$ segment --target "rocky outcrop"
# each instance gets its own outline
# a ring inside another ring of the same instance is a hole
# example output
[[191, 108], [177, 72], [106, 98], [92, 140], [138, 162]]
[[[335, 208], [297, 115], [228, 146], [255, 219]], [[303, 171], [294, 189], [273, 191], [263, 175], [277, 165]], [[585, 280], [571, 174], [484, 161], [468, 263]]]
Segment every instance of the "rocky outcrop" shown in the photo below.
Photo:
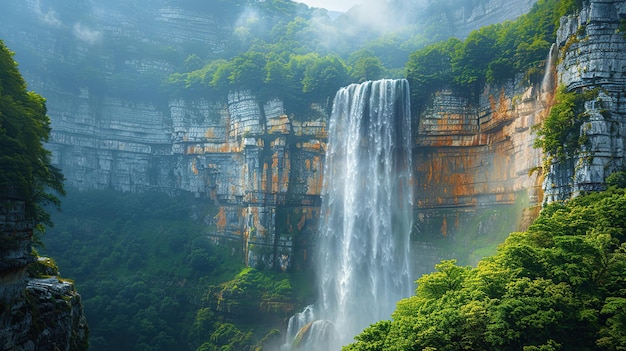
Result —
[[63, 350], [69, 351], [88, 350], [88, 330], [80, 298], [72, 283], [58, 278], [58, 273], [48, 259], [42, 258], [36, 259], [31, 250], [33, 224], [24, 217], [24, 202], [19, 199], [4, 195], [0, 205], [0, 297], [0, 350], [6, 351]]
[[597, 98], [584, 104], [584, 120], [579, 132], [582, 142], [580, 148], [565, 160], [554, 159], [549, 163], [544, 184], [546, 201], [564, 200], [585, 191], [602, 190], [605, 186], [605, 180], [612, 173], [626, 169], [626, 162], [624, 146], [626, 141], [626, 63], [626, 36], [623, 32], [626, 15], [626, 2], [611, 0], [591, 0], [578, 15], [563, 18], [556, 38], [560, 53], [558, 68], [558, 80], [569, 91], [581, 91], [598, 89]]

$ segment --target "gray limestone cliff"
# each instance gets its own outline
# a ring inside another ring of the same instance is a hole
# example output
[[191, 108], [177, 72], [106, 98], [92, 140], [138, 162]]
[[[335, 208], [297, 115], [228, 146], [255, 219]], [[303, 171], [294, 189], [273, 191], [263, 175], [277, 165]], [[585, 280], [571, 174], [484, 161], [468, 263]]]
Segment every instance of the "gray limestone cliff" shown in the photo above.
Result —
[[459, 6], [453, 11], [452, 20], [455, 26], [455, 35], [462, 38], [465, 37], [472, 31], [488, 25], [514, 19], [528, 12], [536, 2], [536, 0], [516, 0], [512, 1], [492, 0], [472, 0], [470, 6]]
[[[191, 97], [180, 94], [164, 94], [156, 89], [155, 76], [172, 73], [176, 70], [167, 58], [191, 47], [215, 54], [226, 48], [236, 22], [236, 13], [188, 9], [174, 1], [155, 1], [149, 6], [103, 4], [93, 1], [68, 1], [65, 5], [42, 1], [26, 1], [7, 5], [6, 12], [13, 14], [0, 23], [0, 30], [7, 44], [20, 43], [16, 56], [29, 87], [46, 97], [52, 129], [48, 147], [53, 153], [53, 163], [61, 168], [67, 179], [66, 185], [82, 190], [111, 189], [122, 192], [162, 191], [172, 194], [180, 191], [189, 192], [213, 202], [219, 207], [218, 215], [209, 220], [216, 229], [214, 236], [223, 240], [243, 240], [248, 264], [285, 269], [299, 264], [292, 259], [294, 253], [304, 257], [317, 229], [326, 135], [327, 106], [321, 106], [306, 116], [292, 116], [280, 100], [260, 101], [252, 91], [232, 92], [226, 100], [211, 95]], [[460, 9], [454, 8], [450, 19], [462, 34], [483, 25], [517, 17], [529, 9], [533, 1], [479, 0]], [[25, 22], [30, 26], [28, 30], [21, 29]]]
[[[531, 84], [519, 78], [502, 86], [486, 86], [477, 105], [449, 91], [439, 91], [419, 117], [414, 155], [416, 193], [415, 230], [420, 238], [440, 236], [445, 244], [467, 252], [477, 248], [474, 258], [480, 258], [480, 244], [494, 229], [506, 232], [522, 229], [534, 215], [542, 203], [568, 199], [582, 192], [604, 189], [607, 177], [613, 172], [626, 170], [624, 148], [626, 134], [626, 35], [626, 2], [612, 0], [594, 0], [586, 2], [579, 14], [561, 19], [556, 42], [547, 60], [547, 69], [543, 82]], [[540, 125], [550, 112], [558, 87], [570, 92], [597, 91], [596, 98], [584, 103], [583, 120], [579, 130], [574, 131], [582, 142], [579, 148], [562, 160], [542, 152], [533, 146], [536, 137], [532, 127]]]
[[606, 179], [611, 173], [626, 170], [626, 157], [624, 147], [626, 139], [626, 37], [624, 32], [626, 17], [626, 5], [625, 1], [592, 0], [579, 14], [562, 19], [557, 39], [560, 55], [558, 61], [558, 82], [568, 91], [580, 92], [593, 89], [598, 89], [597, 98], [584, 104], [584, 120], [578, 133], [584, 141], [576, 152], [565, 160], [554, 159], [549, 163], [544, 183], [546, 201], [564, 200], [581, 192], [604, 189]]
[[[233, 91], [227, 98], [164, 93], [155, 88], [154, 76], [176, 70], [164, 57], [193, 45], [214, 53], [224, 49], [235, 22], [232, 14], [198, 12], [160, 0], [150, 9], [133, 7], [108, 11], [91, 0], [74, 4], [91, 18], [88, 22], [38, 1], [25, 1], [7, 7], [31, 25], [29, 31], [19, 30], [21, 23], [2, 21], [0, 28], [7, 42], [21, 42], [28, 52], [16, 53], [30, 88], [45, 96], [53, 127], [48, 147], [53, 153], [53, 161], [66, 174], [68, 186], [80, 189], [111, 189], [122, 192], [162, 191], [172, 194], [181, 191], [190, 192], [219, 206], [218, 214], [210, 220], [218, 239], [243, 241], [249, 265], [283, 268], [299, 266], [293, 259], [309, 247], [317, 228], [326, 136], [327, 106], [321, 106], [306, 116], [293, 116], [278, 99], [262, 101], [252, 91]], [[620, 28], [625, 8], [622, 1], [592, 1], [579, 15], [564, 19], [559, 33], [558, 80], [570, 90], [601, 87], [598, 100], [587, 103], [589, 119], [581, 128], [590, 142], [578, 157], [544, 170], [543, 188], [540, 172], [543, 154], [533, 147], [532, 127], [545, 117], [551, 94], [539, 84], [531, 85], [519, 78], [502, 86], [486, 86], [478, 104], [471, 103], [447, 90], [439, 93], [419, 118], [415, 140], [416, 233], [442, 236], [468, 242], [484, 234], [502, 216], [488, 212], [491, 205], [516, 207], [541, 203], [545, 189], [547, 200], [565, 198], [581, 190], [601, 187], [607, 175], [623, 166], [623, 108], [624, 40]], [[514, 18], [529, 10], [534, 1], [477, 0], [448, 12], [460, 36], [483, 25]], [[59, 62], [70, 62], [81, 71], [80, 76], [68, 71]], [[526, 219], [517, 217], [503, 232], [514, 230]], [[473, 227], [475, 234], [459, 237], [459, 229]], [[105, 87], [94, 84], [94, 76], [105, 83]]]
[[33, 230], [33, 224], [25, 218], [24, 202], [19, 199], [3, 196], [0, 203], [0, 351], [54, 351], [58, 350], [71, 351], [88, 350], [88, 330], [80, 296], [75, 289], [73, 283], [59, 278], [57, 269], [49, 258], [37, 258], [32, 254], [31, 245]]

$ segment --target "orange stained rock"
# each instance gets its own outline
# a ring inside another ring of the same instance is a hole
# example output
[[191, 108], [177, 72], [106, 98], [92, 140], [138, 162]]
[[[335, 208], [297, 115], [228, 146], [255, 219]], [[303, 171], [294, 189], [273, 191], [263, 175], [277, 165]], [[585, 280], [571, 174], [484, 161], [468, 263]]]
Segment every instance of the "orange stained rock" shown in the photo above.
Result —
[[302, 148], [309, 149], [309, 150], [322, 151], [323, 147], [322, 142], [317, 140], [314, 140], [310, 141], [302, 143]]
[[288, 155], [287, 153], [284, 162], [284, 166], [282, 170], [282, 177], [281, 182], [282, 190], [286, 192], [288, 187], [290, 170], [291, 169], [290, 162], [290, 158], [289, 160]]
[[460, 173], [458, 174], [454, 174], [450, 176], [450, 182], [453, 186], [451, 195], [455, 196], [472, 195], [473, 193], [473, 186], [474, 180], [471, 174], [465, 173]]
[[220, 209], [217, 215], [215, 216], [216, 220], [216, 225], [218, 229], [218, 231], [223, 232], [226, 226], [227, 222], [225, 211], [223, 207], [220, 207]]
[[268, 190], [267, 178], [268, 170], [268, 164], [264, 162], [261, 182], [261, 189], [263, 192], [267, 192]]
[[196, 175], [198, 175], [199, 172], [196, 166], [196, 161], [195, 158], [192, 162], [191, 166], [192, 172]]
[[214, 138], [215, 136], [214, 128], [208, 128], [205, 132], [205, 138]]

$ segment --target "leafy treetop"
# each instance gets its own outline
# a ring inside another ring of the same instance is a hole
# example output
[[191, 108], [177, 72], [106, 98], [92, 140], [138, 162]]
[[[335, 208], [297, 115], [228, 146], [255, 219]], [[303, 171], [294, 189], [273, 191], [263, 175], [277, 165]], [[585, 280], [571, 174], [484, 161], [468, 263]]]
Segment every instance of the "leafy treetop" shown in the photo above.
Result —
[[531, 11], [515, 20], [489, 26], [471, 32], [465, 41], [454, 39], [430, 45], [411, 54], [405, 68], [412, 92], [411, 99], [418, 110], [427, 101], [430, 94], [441, 88], [449, 88], [465, 92], [471, 97], [476, 97], [485, 82], [502, 82], [512, 78], [519, 73], [525, 73], [527, 78], [532, 79], [539, 76], [543, 71], [542, 67], [551, 45], [555, 40], [560, 18], [582, 8], [582, 0], [540, 0], [533, 7]]
[[63, 177], [59, 169], [52, 166], [50, 158], [51, 154], [42, 144], [48, 140], [50, 130], [49, 119], [46, 113], [45, 99], [36, 93], [27, 91], [26, 84], [21, 75], [13, 58], [13, 54], [0, 40], [0, 192], [0, 196], [16, 196], [25, 201], [28, 218], [37, 223], [51, 225], [48, 214], [42, 207], [49, 203], [59, 206], [59, 198], [53, 193], [64, 194]]

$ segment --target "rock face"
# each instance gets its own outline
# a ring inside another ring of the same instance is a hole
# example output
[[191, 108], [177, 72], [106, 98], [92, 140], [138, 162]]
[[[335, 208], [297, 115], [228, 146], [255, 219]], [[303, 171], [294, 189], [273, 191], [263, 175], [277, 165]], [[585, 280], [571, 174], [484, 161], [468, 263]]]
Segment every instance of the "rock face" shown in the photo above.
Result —
[[[220, 208], [216, 216], [208, 221], [215, 227], [215, 240], [241, 240], [249, 264], [284, 269], [300, 265], [294, 257], [305, 257], [317, 228], [326, 137], [326, 105], [310, 116], [290, 116], [280, 100], [259, 101], [252, 91], [233, 91], [226, 100], [212, 96], [159, 95], [151, 76], [175, 71], [162, 54], [192, 45], [214, 53], [223, 50], [232, 30], [234, 16], [220, 13], [203, 13], [158, 0], [148, 9], [134, 7], [110, 9], [90, 0], [73, 4], [93, 19], [88, 23], [64, 13], [68, 10], [44, 1], [28, 1], [7, 5], [7, 10], [31, 24], [29, 32], [19, 30], [21, 23], [9, 20], [0, 23], [7, 42], [20, 42], [44, 63], [42, 68], [29, 61], [29, 52], [23, 52], [22, 71], [31, 88], [46, 97], [53, 128], [48, 146], [53, 152], [53, 160], [67, 176], [67, 185], [81, 189], [111, 189], [124, 192], [163, 191], [172, 194], [182, 190], [210, 200]], [[487, 86], [477, 104], [444, 90], [436, 95], [430, 105], [416, 120], [414, 163], [416, 241], [427, 235], [467, 240], [483, 235], [501, 215], [484, 212], [492, 206], [532, 205], [543, 201], [540, 173], [542, 154], [534, 148], [531, 127], [543, 118], [551, 101], [551, 88], [528, 84], [520, 79], [501, 86]], [[609, 173], [623, 166], [623, 127], [624, 40], [619, 28], [625, 5], [621, 1], [596, 0], [577, 16], [563, 20], [559, 35], [558, 79], [571, 90], [601, 86], [600, 99], [587, 104], [590, 120], [581, 128], [590, 142], [579, 156], [544, 170], [546, 201], [561, 199], [582, 190], [600, 187]], [[477, 0], [452, 12], [452, 20], [461, 35], [482, 25], [514, 18], [530, 9], [534, 1]], [[70, 62], [81, 71], [81, 76], [64, 71], [53, 63]], [[503, 231], [515, 230], [524, 219], [516, 218]], [[112, 42], [119, 46], [116, 50], [104, 50]], [[106, 83], [104, 88], [94, 83], [95, 78]], [[129, 81], [142, 83], [129, 87]], [[471, 226], [475, 234], [466, 234]]]
[[544, 183], [546, 201], [564, 200], [583, 191], [603, 190], [606, 179], [611, 173], [624, 170], [626, 166], [624, 145], [626, 140], [626, 95], [624, 89], [626, 82], [626, 41], [624, 30], [624, 19], [626, 15], [626, 5], [623, 1], [593, 0], [578, 15], [563, 18], [558, 32], [557, 43], [560, 49], [558, 76], [560, 83], [569, 91], [582, 91], [597, 88], [599, 93], [596, 99], [585, 103], [585, 121], [580, 128], [580, 136], [586, 140], [578, 151], [563, 161], [554, 160], [549, 166]]
[[[0, 290], [0, 350], [6, 351], [65, 350], [87, 350], [88, 346], [87, 340], [88, 330], [80, 298], [72, 283], [57, 278], [58, 273], [54, 269], [44, 271], [46, 277], [35, 278], [30, 273], [32, 265], [44, 265], [36, 262], [31, 252], [32, 223], [24, 217], [24, 202], [18, 199], [4, 196], [0, 202]], [[44, 263], [47, 259], [40, 258]]]
[[[542, 163], [542, 151], [533, 147], [535, 136], [531, 127], [544, 119], [552, 94], [541, 91], [541, 84], [529, 85], [520, 79], [501, 86], [486, 86], [477, 105], [449, 91], [440, 91], [419, 117], [413, 152], [415, 199], [413, 240], [415, 244], [413, 251], [420, 254], [420, 265], [413, 269], [417, 272], [428, 272], [428, 264], [433, 265], [444, 258], [458, 258], [463, 264], [474, 263], [485, 254], [479, 251], [491, 242], [500, 242], [505, 239], [501, 234], [519, 230], [533, 213], [526, 211], [542, 201], [541, 172], [534, 172]], [[432, 246], [433, 241], [449, 247], [445, 254]]]
[[453, 13], [453, 19], [456, 29], [456, 37], [464, 38], [472, 31], [488, 25], [514, 19], [528, 12], [537, 0], [515, 0], [511, 1], [493, 0], [472, 0], [470, 6], [459, 6]]
[[[0, 26], [7, 42], [24, 43], [16, 55], [30, 88], [45, 96], [52, 123], [52, 131], [48, 147], [53, 153], [53, 163], [62, 168], [68, 186], [80, 189], [111, 189], [122, 192], [161, 191], [173, 194], [184, 190], [208, 199], [220, 207], [217, 215], [210, 220], [216, 240], [242, 240], [248, 264], [284, 269], [301, 265], [293, 257], [306, 257], [317, 228], [328, 115], [323, 108], [311, 116], [289, 116], [280, 100], [259, 101], [251, 91], [231, 92], [226, 101], [210, 96], [190, 98], [175, 94], [165, 96], [158, 102], [145, 96], [157, 95], [151, 75], [174, 72], [163, 54], [193, 46], [212, 52], [224, 51], [236, 18], [233, 14], [197, 11], [175, 2], [155, 1], [149, 6], [116, 6], [90, 1], [78, 1], [62, 5], [43, 0], [21, 2], [8, 5], [5, 13], [13, 13]], [[478, 189], [489, 184], [486, 173], [465, 180], [480, 179], [481, 184], [466, 194], [458, 193], [460, 187], [473, 187], [470, 183], [456, 187], [457, 196], [437, 195], [437, 191], [453, 191], [443, 182], [456, 180], [464, 171], [472, 172], [488, 161], [494, 168], [501, 159], [473, 159], [468, 155], [461, 161], [443, 164], [453, 149], [434, 147], [456, 132], [451, 127], [456, 121], [436, 132], [427, 124], [439, 118], [434, 111], [432, 117], [424, 117], [420, 135], [432, 130], [438, 137], [417, 138], [419, 161], [416, 165], [417, 186], [429, 188], [419, 199], [419, 207], [447, 206], [447, 202], [473, 207], [478, 200]], [[455, 11], [452, 22], [465, 33], [484, 24], [513, 18], [528, 10], [533, 2], [528, 0], [505, 1], [490, 0], [476, 2]], [[488, 132], [478, 137], [460, 137], [458, 151], [473, 146], [475, 155], [490, 148]], [[470, 129], [478, 130], [479, 112], [483, 121], [480, 128], [490, 124], [486, 112], [475, 108], [466, 118]], [[442, 167], [455, 173], [429, 185], [421, 177], [430, 177]], [[506, 193], [511, 187], [501, 187], [499, 191], [485, 190], [491, 199], [502, 198], [508, 203], [513, 200]], [[442, 92], [438, 108], [447, 108], [445, 100], [456, 99]], [[23, 20], [31, 24], [29, 31], [20, 30]], [[500, 91], [491, 93], [500, 107]], [[65, 71], [73, 66], [80, 74]], [[71, 15], [77, 11], [87, 16]], [[31, 62], [36, 56], [41, 62]]]

